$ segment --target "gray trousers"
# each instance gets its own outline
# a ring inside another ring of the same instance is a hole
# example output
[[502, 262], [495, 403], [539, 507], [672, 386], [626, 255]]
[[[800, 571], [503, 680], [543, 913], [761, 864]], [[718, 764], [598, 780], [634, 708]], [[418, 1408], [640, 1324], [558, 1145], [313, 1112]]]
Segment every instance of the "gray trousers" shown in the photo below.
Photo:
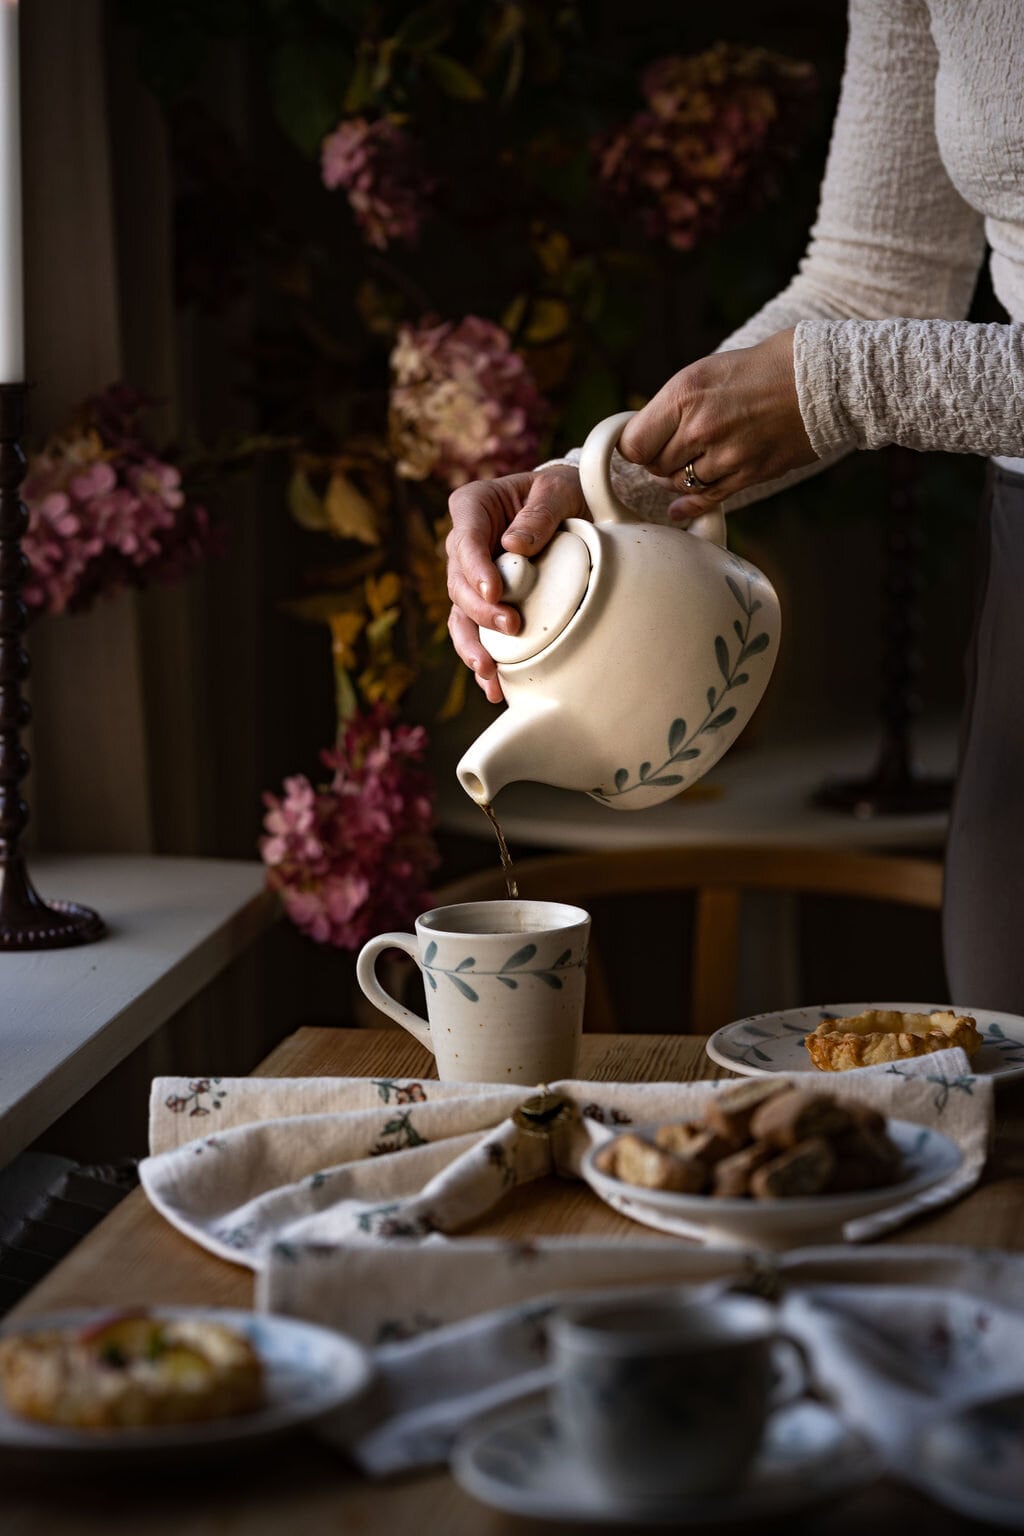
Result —
[[946, 849], [943, 918], [944, 951], [950, 999], [955, 1004], [1024, 1014], [1024, 478], [992, 466], [982, 518], [978, 598], [974, 632], [966, 661], [966, 696], [961, 727], [958, 773]]

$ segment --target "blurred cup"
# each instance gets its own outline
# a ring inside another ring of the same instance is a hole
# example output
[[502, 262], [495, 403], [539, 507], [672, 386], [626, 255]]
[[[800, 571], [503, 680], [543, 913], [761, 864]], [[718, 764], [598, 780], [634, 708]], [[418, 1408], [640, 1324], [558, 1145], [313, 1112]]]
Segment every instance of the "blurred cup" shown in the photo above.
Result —
[[[441, 1080], [539, 1084], [575, 1074], [582, 1021], [590, 917], [582, 908], [553, 902], [512, 899], [472, 902], [433, 909], [417, 917], [414, 934], [392, 932], [378, 935], [363, 946], [357, 961], [357, 978], [362, 991], [373, 1005], [412, 1033], [435, 1056]], [[385, 992], [376, 975], [376, 957], [387, 948], [400, 948], [412, 957], [422, 972], [429, 1020], [425, 1020]]]
[[[757, 1455], [771, 1411], [804, 1392], [810, 1375], [801, 1344], [778, 1330], [775, 1310], [758, 1298], [727, 1294], [711, 1298], [672, 1297], [646, 1301], [590, 1302], [555, 1313], [548, 1322], [554, 1377], [552, 1408], [558, 1431], [597, 1486], [616, 1499], [651, 1500], [708, 1495], [731, 1487], [741, 1480]], [[780, 1379], [779, 1358], [784, 1349], [789, 1353]]]

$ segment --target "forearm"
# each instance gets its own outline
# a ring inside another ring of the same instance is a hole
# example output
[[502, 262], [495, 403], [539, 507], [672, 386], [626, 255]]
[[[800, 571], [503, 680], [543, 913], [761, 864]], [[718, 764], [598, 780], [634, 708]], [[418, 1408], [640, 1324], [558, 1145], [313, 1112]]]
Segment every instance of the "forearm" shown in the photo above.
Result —
[[873, 322], [809, 320], [797, 326], [793, 351], [799, 404], [810, 442], [819, 455], [836, 455], [854, 448], [875, 449], [892, 443], [919, 450], [1024, 456], [1024, 325], [892, 319]]

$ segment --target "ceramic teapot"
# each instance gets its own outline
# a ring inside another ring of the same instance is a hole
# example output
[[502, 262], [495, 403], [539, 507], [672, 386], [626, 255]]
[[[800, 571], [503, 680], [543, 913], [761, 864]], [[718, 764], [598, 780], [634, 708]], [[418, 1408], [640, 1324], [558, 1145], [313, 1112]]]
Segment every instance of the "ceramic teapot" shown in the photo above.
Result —
[[781, 628], [778, 597], [764, 574], [726, 549], [724, 515], [709, 513], [684, 528], [639, 521], [618, 499], [611, 484], [611, 452], [632, 412], [602, 420], [588, 435], [582, 451], [579, 479], [593, 522], [570, 518], [535, 560], [504, 553], [495, 561], [504, 581], [503, 600], [518, 606], [523, 623], [515, 636], [482, 629], [481, 640], [497, 664], [507, 707], [464, 754], [455, 770], [461, 785], [476, 801], [489, 802], [511, 781], [525, 779], [580, 790], [614, 810], [641, 809], [666, 801], [700, 778], [722, 757], [746, 725], [766, 689], [777, 655]]

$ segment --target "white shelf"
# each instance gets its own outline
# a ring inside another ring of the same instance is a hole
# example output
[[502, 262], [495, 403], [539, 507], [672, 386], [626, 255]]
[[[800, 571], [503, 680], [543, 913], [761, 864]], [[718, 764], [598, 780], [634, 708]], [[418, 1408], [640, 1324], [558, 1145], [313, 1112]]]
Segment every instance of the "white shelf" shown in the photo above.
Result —
[[97, 943], [66, 949], [0, 954], [0, 1166], [8, 1162], [248, 947], [275, 920], [277, 901], [265, 888], [264, 866], [255, 862], [125, 856], [59, 857], [36, 855], [28, 859], [31, 877], [42, 898], [75, 900], [97, 909], [107, 924], [108, 936]]

